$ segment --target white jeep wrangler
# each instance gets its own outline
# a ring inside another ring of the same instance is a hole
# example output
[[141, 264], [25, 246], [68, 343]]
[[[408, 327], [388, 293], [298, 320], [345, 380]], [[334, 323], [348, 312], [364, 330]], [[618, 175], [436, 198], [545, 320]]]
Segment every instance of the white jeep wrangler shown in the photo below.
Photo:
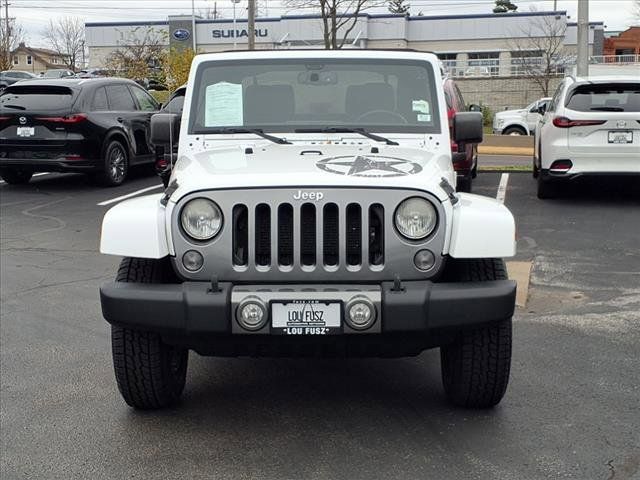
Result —
[[[192, 64], [179, 134], [178, 157], [166, 192], [125, 201], [108, 211], [102, 224], [101, 253], [124, 256], [115, 282], [101, 286], [102, 314], [112, 326], [113, 357], [118, 388], [128, 404], [138, 408], [160, 408], [178, 400], [184, 388], [189, 350], [212, 356], [414, 356], [428, 348], [441, 347], [443, 389], [452, 403], [469, 407], [489, 407], [499, 403], [507, 388], [511, 355], [511, 318], [514, 311], [516, 284], [508, 279], [502, 257], [515, 255], [515, 219], [502, 204], [490, 198], [455, 192], [448, 118], [437, 58], [433, 54], [404, 51], [296, 51], [238, 52], [198, 55]], [[467, 111], [454, 116], [452, 134], [459, 144], [482, 141], [482, 114]], [[159, 113], [152, 118], [152, 142], [171, 147], [177, 117]]]

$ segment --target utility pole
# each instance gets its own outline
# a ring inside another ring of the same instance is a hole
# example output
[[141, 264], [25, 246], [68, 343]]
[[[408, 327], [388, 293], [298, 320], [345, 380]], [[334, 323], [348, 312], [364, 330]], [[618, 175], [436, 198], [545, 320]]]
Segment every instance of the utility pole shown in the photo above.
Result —
[[256, 0], [248, 0], [248, 50], [255, 50], [255, 24], [256, 4]]
[[195, 9], [195, 4], [194, 0], [192, 0], [192, 27], [191, 31], [192, 41], [192, 46], [194, 54], [195, 54], [197, 45], [196, 42], [196, 30]]
[[589, 23], [588, 0], [578, 0], [578, 11], [577, 34], [577, 65], [576, 72], [577, 76], [588, 76], [589, 70]]
[[556, 12], [557, 10], [557, 0], [554, 0], [554, 4], [553, 11]]
[[8, 66], [12, 63], [11, 54], [11, 43], [10, 39], [11, 31], [9, 13], [8, 9], [9, 5], [9, 0], [5, 0], [5, 43], [4, 47], [5, 47], [6, 62]]

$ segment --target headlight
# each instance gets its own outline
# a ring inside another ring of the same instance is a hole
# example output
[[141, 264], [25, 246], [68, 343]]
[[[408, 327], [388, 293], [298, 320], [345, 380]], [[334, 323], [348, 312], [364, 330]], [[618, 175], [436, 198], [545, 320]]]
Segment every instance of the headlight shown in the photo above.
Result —
[[396, 210], [395, 215], [395, 225], [399, 232], [405, 237], [411, 240], [419, 240], [424, 238], [431, 234], [435, 228], [437, 221], [437, 213], [435, 208], [432, 203], [422, 198], [414, 197], [402, 201]]
[[198, 198], [188, 202], [183, 208], [181, 214], [181, 223], [183, 228], [187, 235], [196, 240], [202, 241], [211, 239], [220, 231], [222, 224], [222, 214], [219, 208], [213, 201], [203, 198]]

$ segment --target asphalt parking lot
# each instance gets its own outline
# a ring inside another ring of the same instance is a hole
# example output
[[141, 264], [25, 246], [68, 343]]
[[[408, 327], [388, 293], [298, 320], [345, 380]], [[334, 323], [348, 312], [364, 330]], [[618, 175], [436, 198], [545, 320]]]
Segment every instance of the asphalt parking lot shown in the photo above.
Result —
[[[157, 177], [141, 174], [117, 189], [98, 189], [81, 175], [40, 175], [21, 188], [0, 183], [1, 279], [1, 475], [3, 479], [67, 478], [366, 479], [627, 479], [640, 477], [640, 184], [596, 181], [572, 187], [566, 197], [551, 201], [538, 201], [530, 173], [509, 173], [504, 200], [517, 218], [519, 251], [516, 260], [532, 267], [528, 300], [514, 317], [514, 355], [510, 385], [502, 404], [490, 411], [466, 411], [446, 405], [441, 385], [438, 351], [429, 351], [416, 358], [392, 360], [326, 360], [214, 359], [191, 356], [186, 390], [180, 406], [160, 412], [135, 412], [125, 405], [117, 391], [111, 365], [109, 327], [101, 317], [97, 287], [114, 276], [119, 259], [98, 254], [99, 224], [112, 199], [144, 189], [154, 193]], [[475, 185], [475, 193], [496, 197], [502, 173], [480, 173]]]

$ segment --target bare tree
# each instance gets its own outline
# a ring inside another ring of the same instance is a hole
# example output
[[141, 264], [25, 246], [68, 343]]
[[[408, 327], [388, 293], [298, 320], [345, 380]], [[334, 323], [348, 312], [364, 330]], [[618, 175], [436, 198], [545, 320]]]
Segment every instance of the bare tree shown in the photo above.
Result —
[[566, 28], [566, 23], [552, 15], [550, 16], [539, 16], [532, 20], [517, 34], [513, 35], [514, 40], [510, 41], [512, 67], [517, 75], [521, 75], [531, 79], [540, 89], [544, 96], [549, 96], [551, 81], [563, 73], [569, 57], [564, 47], [564, 43]]
[[632, 5], [632, 16], [635, 18], [636, 22], [640, 23], [640, 0], [634, 0], [633, 4]]
[[43, 32], [43, 36], [51, 48], [63, 58], [65, 63], [68, 68], [75, 71], [82, 57], [85, 43], [85, 33], [84, 24], [81, 19], [74, 17], [65, 17], [54, 20], [50, 20], [48, 25]]
[[1, 25], [0, 26], [0, 70], [9, 70], [12, 66], [11, 52], [17, 48], [19, 44], [25, 40], [25, 34], [23, 28], [12, 19], [10, 19], [7, 30], [7, 28], [4, 17]]
[[358, 16], [366, 10], [385, 5], [384, 0], [283, 0], [283, 4], [286, 8], [295, 9], [312, 9], [319, 12], [322, 21], [324, 44], [326, 49], [339, 49], [343, 47], [357, 23]]
[[160, 72], [166, 56], [165, 35], [152, 27], [146, 28], [136, 27], [126, 33], [120, 32], [119, 47], [109, 55], [106, 61], [107, 68], [118, 74], [142, 83], [151, 77], [155, 76]]

